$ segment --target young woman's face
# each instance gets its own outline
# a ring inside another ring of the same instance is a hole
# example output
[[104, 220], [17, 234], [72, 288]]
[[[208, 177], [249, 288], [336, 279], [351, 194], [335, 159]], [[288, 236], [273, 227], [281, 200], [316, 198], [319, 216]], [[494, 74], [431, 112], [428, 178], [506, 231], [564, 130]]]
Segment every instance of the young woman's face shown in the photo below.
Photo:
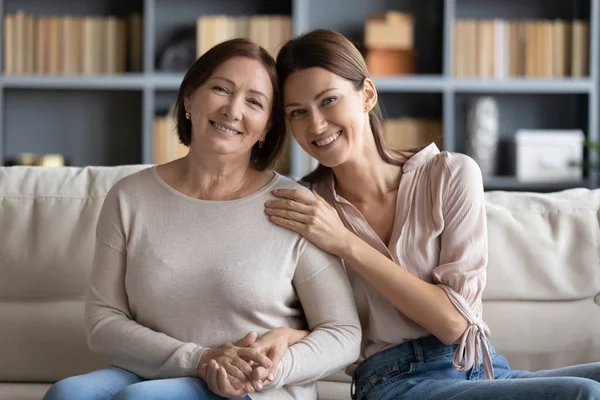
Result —
[[305, 151], [324, 165], [330, 167], [335, 167], [342, 164], [360, 153], [363, 146], [365, 127], [368, 127], [368, 107], [363, 91], [355, 88], [353, 83], [323, 68], [314, 67], [293, 72], [286, 80], [284, 86], [284, 102], [286, 118], [290, 126], [292, 134]]
[[248, 156], [253, 146], [260, 140], [264, 140], [268, 127], [273, 97], [273, 88], [266, 69], [259, 61], [242, 57], [233, 57], [218, 67], [207, 81], [184, 100], [186, 111], [191, 114], [192, 132], [192, 146], [196, 145], [200, 152], [207, 152], [225, 155], [241, 155]]

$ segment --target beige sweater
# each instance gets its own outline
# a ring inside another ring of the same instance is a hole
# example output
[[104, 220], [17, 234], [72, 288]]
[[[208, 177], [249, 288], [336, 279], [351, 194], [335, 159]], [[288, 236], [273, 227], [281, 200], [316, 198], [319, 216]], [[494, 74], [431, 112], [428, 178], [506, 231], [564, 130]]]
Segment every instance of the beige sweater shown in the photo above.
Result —
[[340, 260], [320, 250], [297, 234], [271, 223], [264, 211], [264, 203], [273, 197], [270, 191], [276, 188], [305, 188], [277, 173], [268, 185], [251, 195], [232, 201], [210, 201], [194, 199], [174, 190], [159, 177], [154, 166], [118, 181], [107, 195], [98, 220], [96, 249], [86, 307], [86, 323], [89, 345], [93, 350], [109, 355], [114, 364], [149, 379], [195, 376], [201, 353], [206, 348], [236, 341], [252, 330], [262, 334], [275, 327], [309, 328], [312, 332], [303, 340], [290, 348], [279, 365], [275, 382], [266, 384], [262, 392], [250, 395], [254, 399], [316, 399], [316, 381], [346, 366], [358, 358], [361, 334], [351, 288]]
[[[461, 338], [454, 359], [455, 368], [468, 370], [478, 363], [481, 351], [487, 378], [493, 377], [491, 359], [487, 353], [488, 328], [482, 317], [482, 294], [485, 288], [488, 251], [485, 203], [481, 171], [475, 161], [464, 154], [440, 152], [435, 144], [431, 144], [410, 158], [403, 167], [403, 173], [400, 183], [392, 235], [389, 243], [383, 243], [358, 210], [351, 204], [336, 193], [333, 175], [313, 186], [338, 212], [344, 223], [349, 229], [402, 268], [423, 280], [440, 286], [454, 305], [468, 322], [469, 326]], [[348, 273], [354, 292], [363, 330], [362, 360], [390, 347], [431, 333], [405, 316], [347, 264]], [[353, 365], [347, 372], [352, 373], [357, 365]]]

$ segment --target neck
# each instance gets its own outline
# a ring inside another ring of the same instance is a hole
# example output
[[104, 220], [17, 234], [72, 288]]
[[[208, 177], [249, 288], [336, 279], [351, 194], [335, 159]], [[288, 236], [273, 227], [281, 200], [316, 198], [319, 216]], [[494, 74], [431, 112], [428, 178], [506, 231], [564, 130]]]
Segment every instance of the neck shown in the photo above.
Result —
[[336, 191], [344, 198], [353, 203], [360, 203], [383, 199], [386, 196], [391, 192], [398, 189], [401, 176], [401, 167], [387, 163], [382, 159], [377, 150], [373, 136], [370, 130], [364, 134], [365, 142], [363, 148], [363, 153], [353, 159], [333, 168], [336, 184]]
[[233, 157], [217, 157], [206, 155], [194, 155], [191, 150], [188, 155], [181, 160], [181, 167], [180, 182], [190, 193], [193, 197], [209, 200], [225, 200], [243, 197], [253, 181], [255, 176], [258, 172], [251, 167], [249, 160], [243, 157], [236, 157], [238, 160], [232, 161]]

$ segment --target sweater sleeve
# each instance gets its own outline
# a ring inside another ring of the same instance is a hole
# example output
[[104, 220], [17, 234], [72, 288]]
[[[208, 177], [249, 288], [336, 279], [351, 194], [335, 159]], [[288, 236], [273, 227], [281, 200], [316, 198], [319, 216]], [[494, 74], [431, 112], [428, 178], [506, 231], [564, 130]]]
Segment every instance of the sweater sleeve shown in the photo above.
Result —
[[356, 360], [360, 352], [361, 330], [352, 290], [343, 266], [339, 259], [324, 252], [306, 241], [306, 247], [301, 257], [294, 279], [294, 285], [305, 315], [311, 333], [302, 340], [289, 348], [279, 364], [274, 382], [265, 381], [264, 389], [277, 388], [290, 384], [304, 384], [320, 379], [338, 371]]
[[478, 365], [480, 350], [483, 354], [483, 361], [486, 378], [493, 378], [493, 371], [487, 343], [489, 331], [482, 319], [482, 294], [485, 286], [488, 251], [485, 200], [481, 172], [474, 160], [462, 154], [451, 154], [445, 161], [445, 169], [441, 176], [442, 217], [444, 222], [444, 228], [441, 234], [441, 244], [439, 260], [439, 266], [433, 270], [433, 282], [443, 289], [452, 303], [468, 322], [468, 327], [459, 340], [459, 344], [454, 359], [454, 367], [461, 371], [470, 370], [474, 365]]
[[100, 213], [96, 231], [96, 245], [89, 289], [86, 297], [85, 316], [85, 324], [89, 347], [94, 351], [108, 355], [114, 365], [128, 370], [146, 379], [169, 378], [187, 376], [195, 376], [200, 357], [204, 348], [194, 343], [185, 343], [136, 323], [129, 308], [125, 278], [127, 266], [127, 253], [126, 249], [127, 237], [124, 223], [128, 208], [126, 202], [119, 198], [118, 190], [114, 187], [107, 195]]

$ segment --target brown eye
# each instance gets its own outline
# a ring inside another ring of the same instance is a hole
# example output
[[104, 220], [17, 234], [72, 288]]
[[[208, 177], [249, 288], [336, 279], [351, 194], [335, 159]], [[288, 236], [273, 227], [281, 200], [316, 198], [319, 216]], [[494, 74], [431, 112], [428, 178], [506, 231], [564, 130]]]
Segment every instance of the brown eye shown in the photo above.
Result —
[[263, 107], [262, 103], [259, 101], [255, 99], [250, 99], [249, 102], [250, 103], [253, 105], [254, 105], [262, 109]]
[[217, 92], [224, 93], [228, 93], [226, 88], [225, 88], [221, 86], [214, 86], [212, 89]]

